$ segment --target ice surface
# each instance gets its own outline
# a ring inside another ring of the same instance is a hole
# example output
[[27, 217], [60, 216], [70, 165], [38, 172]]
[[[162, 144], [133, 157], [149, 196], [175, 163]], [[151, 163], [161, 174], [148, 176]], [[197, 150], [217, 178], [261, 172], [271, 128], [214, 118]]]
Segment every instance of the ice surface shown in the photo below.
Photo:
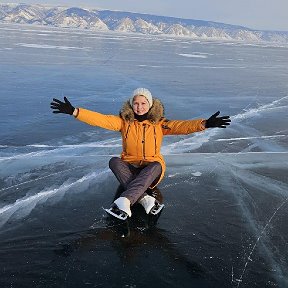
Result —
[[[0, 127], [0, 234], [1, 280], [4, 286], [31, 287], [31, 280], [38, 287], [84, 287], [94, 284], [103, 287], [152, 287], [156, 283], [161, 287], [287, 287], [287, 228], [288, 182], [287, 178], [288, 144], [287, 48], [264, 45], [246, 45], [234, 42], [204, 42], [167, 37], [143, 36], [1, 24], [0, 51], [1, 118]], [[111, 114], [118, 114], [122, 104], [136, 87], [147, 87], [164, 102], [167, 119], [207, 118], [220, 109], [222, 115], [231, 115], [232, 123], [228, 129], [214, 129], [185, 136], [165, 136], [162, 151], [167, 163], [167, 175], [158, 187], [164, 199], [165, 207], [156, 226], [142, 219], [142, 210], [136, 207], [134, 213], [141, 216], [129, 222], [127, 226], [111, 222], [103, 213], [102, 207], [109, 207], [117, 190], [117, 181], [108, 168], [109, 158], [121, 154], [121, 139], [119, 134], [83, 124], [66, 115], [52, 115], [49, 105], [52, 98], [68, 97], [73, 105]]]
[[187, 54], [183, 53], [185, 54], [177, 54], [180, 56], [191, 58], [205, 58], [203, 59], [207, 58], [207, 55], [198, 53], [196, 54], [197, 53], [193, 54]]
[[[49, 198], [57, 196], [59, 202], [63, 196], [68, 192], [74, 190], [75, 192], [75, 187], [80, 186], [81, 183], [81, 187], [86, 186], [82, 185], [87, 181], [91, 181], [93, 179], [98, 178], [106, 174], [109, 170], [105, 170], [97, 173], [92, 173], [81, 178], [74, 182], [70, 183], [63, 183], [60, 187], [49, 190], [46, 189], [35, 194], [30, 196], [29, 195], [22, 198], [19, 198], [13, 203], [0, 208], [1, 221], [0, 222], [0, 228], [13, 216], [17, 215], [17, 219], [23, 218], [30, 214], [30, 213], [34, 208], [39, 203], [43, 204]], [[26, 185], [27, 183], [21, 183]], [[53, 176], [52, 174], [48, 176]], [[20, 186], [19, 184], [16, 186]], [[59, 200], [59, 196], [61, 197]]]
[[[61, 46], [45, 45], [41, 44], [43, 45], [28, 43], [17, 43], [16, 45], [24, 47], [32, 48], [45, 49], [51, 49], [68, 50], [86, 50], [90, 48], [88, 47], [77, 47]], [[42, 36], [44, 35], [39, 35], [38, 33], [38, 36]]]

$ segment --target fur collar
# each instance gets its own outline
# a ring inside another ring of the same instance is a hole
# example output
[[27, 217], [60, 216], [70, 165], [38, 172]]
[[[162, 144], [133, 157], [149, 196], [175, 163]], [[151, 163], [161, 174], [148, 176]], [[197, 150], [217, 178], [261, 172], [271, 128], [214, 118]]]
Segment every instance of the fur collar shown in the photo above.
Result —
[[[147, 120], [154, 124], [157, 124], [164, 116], [164, 107], [162, 103], [159, 99], [155, 98], [153, 98], [153, 104], [149, 111], [148, 110]], [[135, 119], [133, 110], [129, 102], [130, 101], [128, 101], [124, 103], [122, 108], [120, 111], [120, 117], [124, 120], [129, 122], [133, 122]]]

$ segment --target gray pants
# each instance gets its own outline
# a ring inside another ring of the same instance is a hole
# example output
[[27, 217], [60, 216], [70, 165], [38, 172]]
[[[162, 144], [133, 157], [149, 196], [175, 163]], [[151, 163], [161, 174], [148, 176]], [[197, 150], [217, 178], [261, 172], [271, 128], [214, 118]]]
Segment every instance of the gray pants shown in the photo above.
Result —
[[145, 191], [160, 177], [162, 170], [161, 164], [158, 162], [152, 162], [142, 167], [136, 167], [128, 163], [117, 157], [112, 157], [109, 162], [109, 166], [112, 171], [118, 180], [125, 191], [119, 197], [125, 197], [129, 199], [131, 204], [132, 205], [146, 195]]

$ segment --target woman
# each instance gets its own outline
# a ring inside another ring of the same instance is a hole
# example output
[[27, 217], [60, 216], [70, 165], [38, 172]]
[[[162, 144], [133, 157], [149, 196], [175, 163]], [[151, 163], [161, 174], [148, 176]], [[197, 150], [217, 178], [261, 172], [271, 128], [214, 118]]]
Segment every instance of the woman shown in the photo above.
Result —
[[130, 207], [136, 203], [140, 203], [144, 208], [147, 214], [158, 214], [163, 207], [156, 199], [145, 192], [149, 187], [153, 188], [161, 181], [164, 176], [165, 170], [165, 163], [160, 151], [163, 136], [168, 135], [173, 135], [188, 134], [205, 130], [205, 129], [215, 127], [224, 128], [231, 123], [229, 116], [219, 117], [219, 111], [213, 115], [207, 120], [203, 119], [191, 120], [169, 120], [164, 117], [164, 108], [159, 99], [153, 97], [148, 89], [143, 88], [139, 88], [133, 91], [131, 98], [122, 106], [119, 116], [113, 115], [106, 115], [81, 108], [74, 108], [65, 96], [63, 102], [54, 98], [50, 108], [54, 109], [53, 113], [63, 113], [73, 115], [77, 119], [88, 124], [102, 128], [121, 132], [123, 150], [120, 158], [114, 156], [109, 162], [109, 166], [124, 189], [124, 192], [112, 204], [111, 208], [105, 210], [110, 214], [120, 219], [124, 220], [132, 215]]

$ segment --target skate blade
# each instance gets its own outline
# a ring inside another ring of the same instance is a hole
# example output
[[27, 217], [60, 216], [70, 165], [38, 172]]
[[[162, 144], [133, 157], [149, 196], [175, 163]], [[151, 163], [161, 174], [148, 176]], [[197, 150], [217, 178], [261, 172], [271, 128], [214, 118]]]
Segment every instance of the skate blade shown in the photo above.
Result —
[[156, 203], [158, 204], [154, 205], [150, 211], [150, 214], [155, 215], [156, 215], [164, 208], [164, 204]]
[[124, 221], [125, 220], [127, 219], [128, 215], [124, 212], [120, 212], [120, 214], [115, 213], [112, 208], [106, 209], [107, 208], [103, 208], [107, 213], [119, 219]]

